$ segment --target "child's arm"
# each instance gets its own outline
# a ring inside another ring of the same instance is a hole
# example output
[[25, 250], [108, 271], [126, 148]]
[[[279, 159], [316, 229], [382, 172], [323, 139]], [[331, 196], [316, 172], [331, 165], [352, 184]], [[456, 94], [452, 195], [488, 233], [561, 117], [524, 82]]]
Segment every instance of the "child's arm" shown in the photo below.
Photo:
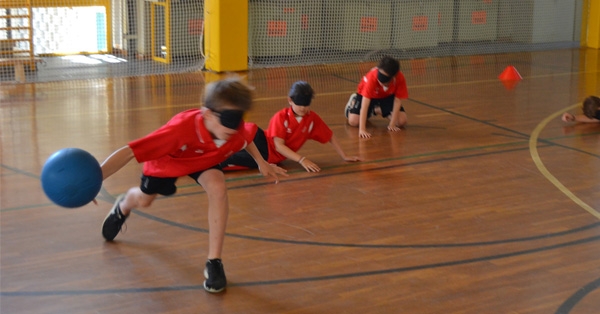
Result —
[[[111, 154], [101, 165], [101, 169], [104, 181], [106, 179], [126, 165], [130, 160], [134, 158], [133, 152], [129, 146], [124, 146]], [[98, 205], [97, 199], [93, 199], [92, 202], [97, 205]]]
[[278, 167], [277, 165], [271, 164], [264, 160], [254, 142], [250, 142], [245, 148], [248, 153], [254, 158], [262, 175], [266, 177], [270, 176], [276, 179], [275, 183], [279, 182], [278, 181], [278, 174], [288, 176], [285, 169]]
[[350, 156], [352, 157], [346, 156], [346, 155], [343, 151], [336, 138], [333, 134], [330, 140], [330, 143], [333, 147], [335, 151], [339, 154], [344, 161], [353, 162], [358, 161], [362, 161], [362, 159], [356, 156]]
[[116, 172], [126, 165], [130, 160], [134, 158], [133, 150], [128, 146], [124, 146], [111, 154], [102, 164], [101, 167], [103, 176], [103, 180], [109, 177]]
[[592, 118], [590, 118], [582, 114], [578, 115], [574, 115], [569, 113], [564, 113], [562, 116], [562, 121], [566, 122], [570, 122], [591, 123], [600, 123], [600, 120]]
[[366, 124], [367, 122], [368, 112], [371, 100], [370, 98], [363, 97], [362, 99], [360, 112], [359, 121], [359, 137], [362, 138], [370, 138], [371, 134], [370, 133], [366, 131]]
[[305, 157], [295, 152], [286, 145], [284, 139], [277, 137], [273, 137], [274, 142], [275, 146], [277, 152], [284, 156], [288, 159], [293, 160], [297, 162], [304, 167], [307, 172], [319, 172], [321, 169], [316, 164]]

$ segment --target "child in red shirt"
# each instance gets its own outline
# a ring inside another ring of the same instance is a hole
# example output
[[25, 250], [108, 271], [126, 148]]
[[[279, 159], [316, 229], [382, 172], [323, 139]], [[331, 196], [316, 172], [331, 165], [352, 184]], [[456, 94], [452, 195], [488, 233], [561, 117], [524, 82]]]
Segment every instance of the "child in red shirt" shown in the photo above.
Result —
[[387, 129], [394, 132], [399, 131], [407, 122], [407, 116], [401, 101], [408, 98], [408, 93], [405, 78], [400, 69], [399, 61], [389, 56], [384, 56], [380, 61], [377, 67], [373, 68], [363, 77], [358, 86], [357, 93], [352, 94], [346, 106], [345, 113], [349, 126], [359, 127], [359, 137], [364, 138], [370, 138], [372, 134], [366, 131], [366, 127], [367, 119], [374, 115], [380, 114], [385, 118], [389, 118], [389, 123]]
[[218, 163], [244, 148], [256, 161], [262, 174], [277, 179], [278, 174], [285, 175], [285, 170], [268, 164], [261, 156], [252, 140], [253, 134], [246, 132], [242, 118], [244, 113], [250, 109], [252, 103], [251, 90], [237, 79], [228, 79], [207, 84], [203, 108], [187, 110], [176, 115], [168, 122], [157, 130], [142, 138], [133, 141], [111, 154], [102, 164], [103, 179], [107, 178], [123, 167], [132, 159], [144, 164], [142, 177], [140, 186], [132, 188], [125, 194], [118, 197], [103, 223], [102, 234], [107, 241], [112, 241], [118, 234], [133, 208], [149, 207], [158, 195], [173, 195], [176, 191], [175, 181], [181, 176], [189, 176], [204, 188], [208, 196], [209, 245], [208, 258], [204, 272], [205, 277], [204, 288], [209, 292], [219, 292], [226, 288], [226, 278], [221, 260], [221, 255], [228, 214], [228, 203], [224, 175]]
[[[307, 140], [314, 140], [323, 143], [329, 142], [337, 153], [346, 161], [360, 161], [360, 157], [352, 156], [346, 156], [333, 133], [320, 116], [309, 108], [311, 102], [315, 92], [308, 83], [303, 81], [297, 81], [292, 86], [288, 95], [288, 102], [290, 106], [279, 111], [271, 118], [268, 128], [264, 131], [252, 123], [246, 123], [246, 128], [251, 132], [255, 132], [254, 142], [264, 158], [271, 164], [276, 164], [287, 159], [297, 161], [308, 172], [320, 172], [320, 167], [309, 159], [297, 153]], [[246, 169], [259, 167], [247, 152], [241, 151], [228, 158], [222, 165], [226, 170]]]

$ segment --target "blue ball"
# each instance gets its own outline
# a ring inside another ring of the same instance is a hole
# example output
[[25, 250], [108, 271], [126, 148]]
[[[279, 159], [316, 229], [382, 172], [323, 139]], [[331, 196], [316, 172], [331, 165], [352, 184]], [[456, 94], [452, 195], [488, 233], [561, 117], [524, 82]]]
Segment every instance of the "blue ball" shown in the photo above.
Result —
[[41, 175], [41, 182], [43, 190], [49, 199], [56, 204], [63, 207], [72, 208], [80, 207], [89, 203], [98, 195], [102, 185], [102, 171], [98, 162], [91, 154], [84, 150], [77, 148], [66, 148], [53, 153], [44, 164]]

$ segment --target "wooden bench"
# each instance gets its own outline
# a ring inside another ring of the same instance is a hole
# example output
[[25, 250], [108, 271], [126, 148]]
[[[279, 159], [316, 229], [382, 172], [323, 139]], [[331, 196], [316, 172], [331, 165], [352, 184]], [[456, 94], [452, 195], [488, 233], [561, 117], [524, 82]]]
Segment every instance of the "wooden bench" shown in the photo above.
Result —
[[14, 68], [15, 81], [22, 83], [26, 81], [25, 70], [25, 65], [33, 66], [37, 63], [42, 61], [42, 59], [38, 57], [17, 57], [15, 58], [0, 58], [0, 66], [13, 66]]

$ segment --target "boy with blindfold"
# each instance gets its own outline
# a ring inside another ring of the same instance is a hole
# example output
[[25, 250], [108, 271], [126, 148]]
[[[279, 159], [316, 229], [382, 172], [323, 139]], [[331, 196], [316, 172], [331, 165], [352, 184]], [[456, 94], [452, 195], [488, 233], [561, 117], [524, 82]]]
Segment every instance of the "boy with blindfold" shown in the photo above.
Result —
[[219, 292], [226, 288], [226, 278], [221, 260], [221, 255], [228, 215], [228, 202], [224, 175], [219, 164], [228, 157], [244, 148], [255, 160], [262, 175], [274, 178], [277, 184], [278, 174], [285, 175], [285, 170], [268, 164], [261, 156], [243, 122], [243, 114], [251, 108], [252, 98], [250, 89], [239, 80], [231, 78], [207, 84], [204, 99], [204, 108], [186, 110], [174, 116], [163, 126], [144, 137], [133, 141], [111, 154], [102, 164], [103, 179], [108, 178], [134, 158], [140, 163], [144, 163], [140, 186], [132, 188], [125, 194], [119, 196], [104, 221], [102, 228], [103, 237], [108, 241], [112, 241], [119, 233], [123, 224], [134, 208], [144, 208], [150, 206], [158, 195], [173, 195], [177, 188], [175, 184], [179, 176], [189, 176], [205, 189], [208, 196], [209, 248], [204, 273], [205, 277], [204, 288], [209, 292]]
[[600, 123], [600, 97], [594, 96], [587, 96], [582, 103], [582, 108], [583, 114], [576, 115], [566, 112], [562, 115], [561, 119], [565, 122], [591, 123]]
[[358, 86], [357, 93], [352, 94], [346, 106], [345, 115], [350, 126], [359, 127], [359, 138], [370, 138], [371, 134], [366, 129], [367, 120], [373, 115], [381, 114], [385, 118], [389, 118], [389, 123], [387, 129], [394, 132], [399, 131], [407, 122], [407, 116], [403, 107], [401, 101], [408, 98], [408, 93], [405, 78], [400, 69], [399, 61], [389, 56], [385, 56], [380, 61], [377, 67], [373, 68], [363, 77]]
[[[272, 164], [276, 164], [288, 159], [296, 161], [308, 172], [317, 172], [321, 170], [319, 166], [304, 156], [297, 153], [307, 140], [314, 140], [323, 143], [329, 142], [337, 153], [346, 161], [360, 161], [360, 157], [352, 156], [346, 156], [332, 131], [316, 112], [311, 111], [309, 107], [314, 96], [314, 92], [311, 86], [305, 81], [297, 81], [292, 86], [288, 94], [288, 100], [289, 106], [279, 111], [271, 118], [268, 128], [264, 131], [252, 123], [245, 123], [246, 127], [256, 133], [254, 137], [254, 142], [265, 160]], [[237, 170], [259, 167], [254, 159], [246, 151], [241, 151], [228, 158], [222, 165], [225, 170]]]

